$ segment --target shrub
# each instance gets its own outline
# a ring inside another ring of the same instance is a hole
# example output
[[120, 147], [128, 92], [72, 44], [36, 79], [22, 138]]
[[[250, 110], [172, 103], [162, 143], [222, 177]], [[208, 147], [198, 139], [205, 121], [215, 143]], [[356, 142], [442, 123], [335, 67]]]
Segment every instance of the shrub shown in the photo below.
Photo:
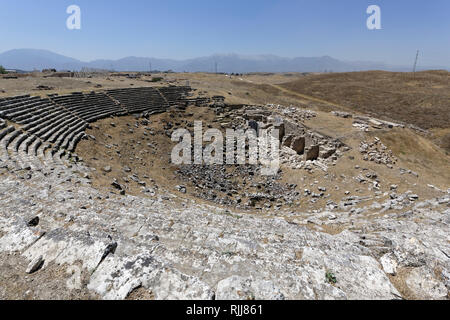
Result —
[[327, 271], [325, 276], [328, 283], [332, 284], [336, 284], [337, 283], [337, 279], [333, 272], [329, 271]]
[[0, 66], [0, 74], [6, 74], [7, 73], [5, 69], [1, 64]]

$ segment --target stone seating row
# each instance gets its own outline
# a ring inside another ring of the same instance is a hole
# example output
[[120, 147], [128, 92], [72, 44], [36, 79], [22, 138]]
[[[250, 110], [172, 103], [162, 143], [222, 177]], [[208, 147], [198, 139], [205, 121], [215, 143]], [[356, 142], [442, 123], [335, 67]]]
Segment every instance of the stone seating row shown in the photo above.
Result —
[[42, 111], [42, 112], [50, 109], [55, 107], [49, 99], [42, 99], [38, 97], [36, 98], [31, 98], [26, 101], [17, 102], [13, 100], [3, 106], [0, 112], [0, 117], [8, 119], [14, 122], [18, 120], [16, 118], [26, 115], [31, 114], [29, 113], [37, 114]]
[[3, 111], [5, 106], [14, 105], [12, 104], [19, 105], [22, 103], [26, 103], [33, 100], [37, 100], [41, 98], [37, 97], [32, 97], [29, 95], [23, 95], [21, 96], [17, 96], [4, 98], [0, 99], [0, 111]]
[[142, 88], [118, 89], [112, 90], [108, 90], [107, 93], [120, 103], [130, 114], [137, 113], [152, 111], [157, 111], [164, 112], [169, 106], [165, 98], [161, 95], [159, 91], [154, 88], [150, 87], [144, 87]]
[[165, 97], [171, 107], [172, 106], [182, 104], [185, 102], [191, 89], [190, 87], [182, 87], [171, 86], [167, 87], [159, 88], [158, 89], [164, 97]]
[[125, 109], [118, 105], [105, 94], [103, 93], [98, 93], [92, 92], [88, 94], [77, 93], [64, 96], [51, 96], [50, 99], [55, 103], [63, 107], [69, 111], [75, 114], [82, 119], [88, 122], [93, 122], [106, 117], [123, 115], [127, 113]]
[[85, 135], [84, 131], [88, 124], [84, 123], [70, 127], [66, 127], [59, 132], [61, 133], [53, 144], [46, 142], [38, 136], [14, 127], [10, 126], [0, 131], [0, 160], [4, 163], [8, 163], [13, 167], [19, 169], [30, 168], [36, 170], [42, 170], [43, 167], [52, 168], [59, 166], [65, 167], [67, 158], [72, 157], [77, 144]]
[[199, 107], [206, 106], [210, 103], [211, 103], [211, 99], [204, 97], [200, 97], [196, 98], [190, 98], [183, 100], [184, 104], [187, 105], [194, 105]]

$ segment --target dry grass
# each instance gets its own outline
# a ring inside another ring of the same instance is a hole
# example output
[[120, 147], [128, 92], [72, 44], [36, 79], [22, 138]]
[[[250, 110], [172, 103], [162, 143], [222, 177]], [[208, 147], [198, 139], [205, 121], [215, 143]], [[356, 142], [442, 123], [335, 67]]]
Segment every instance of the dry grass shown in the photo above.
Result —
[[282, 87], [288, 90], [320, 99], [363, 113], [379, 118], [412, 124], [425, 129], [450, 127], [450, 87], [449, 83], [450, 73], [446, 71], [429, 71], [416, 73], [416, 77], [411, 73], [397, 73], [378, 71], [342, 73], [313, 75], [306, 76], [294, 81], [283, 84]]

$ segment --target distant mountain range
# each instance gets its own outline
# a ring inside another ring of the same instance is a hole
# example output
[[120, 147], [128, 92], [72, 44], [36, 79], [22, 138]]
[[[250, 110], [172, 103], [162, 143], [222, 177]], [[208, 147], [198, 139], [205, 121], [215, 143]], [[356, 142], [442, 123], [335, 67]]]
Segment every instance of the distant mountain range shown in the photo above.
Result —
[[[29, 49], [15, 49], [0, 54], [0, 64], [7, 69], [17, 69], [30, 71], [53, 68], [59, 70], [67, 70], [78, 71], [84, 68], [102, 69], [118, 71], [149, 71], [151, 65], [152, 70], [183, 72], [215, 72], [217, 67], [217, 72], [236, 73], [263, 72], [342, 72], [372, 70], [401, 71], [411, 71], [412, 66], [394, 66], [372, 62], [347, 62], [338, 60], [329, 56], [315, 57], [284, 58], [272, 55], [257, 55], [253, 56], [232, 54], [216, 55], [184, 60], [178, 60], [136, 57], [128, 57], [117, 60], [97, 60], [86, 62], [45, 50]], [[430, 66], [420, 68], [420, 70], [433, 69], [447, 69], [446, 67]]]

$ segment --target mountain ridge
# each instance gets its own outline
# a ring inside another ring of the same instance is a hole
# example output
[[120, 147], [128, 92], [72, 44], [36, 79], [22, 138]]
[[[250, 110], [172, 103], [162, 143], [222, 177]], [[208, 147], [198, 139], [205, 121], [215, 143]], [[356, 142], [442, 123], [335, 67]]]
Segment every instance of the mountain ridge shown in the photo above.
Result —
[[[397, 71], [411, 71], [411, 67], [399, 66], [393, 66], [378, 62], [362, 61], [342, 61], [327, 55], [319, 57], [301, 57], [287, 58], [269, 54], [263, 55], [242, 55], [234, 53], [226, 54], [216, 54], [208, 56], [182, 60], [130, 56], [115, 60], [105, 59], [98, 59], [88, 62], [83, 61], [47, 50], [37, 49], [13, 49], [0, 54], [0, 64], [9, 69], [18, 69], [31, 71], [52, 68], [59, 70], [69, 70], [78, 71], [83, 68], [102, 69], [118, 71], [149, 71], [151, 64], [153, 70], [165, 71], [170, 70], [178, 72], [215, 72], [217, 67], [217, 72], [236, 73], [261, 72], [342, 72], [374, 70]], [[448, 69], [444, 67], [422, 67], [418, 70], [433, 69]]]

